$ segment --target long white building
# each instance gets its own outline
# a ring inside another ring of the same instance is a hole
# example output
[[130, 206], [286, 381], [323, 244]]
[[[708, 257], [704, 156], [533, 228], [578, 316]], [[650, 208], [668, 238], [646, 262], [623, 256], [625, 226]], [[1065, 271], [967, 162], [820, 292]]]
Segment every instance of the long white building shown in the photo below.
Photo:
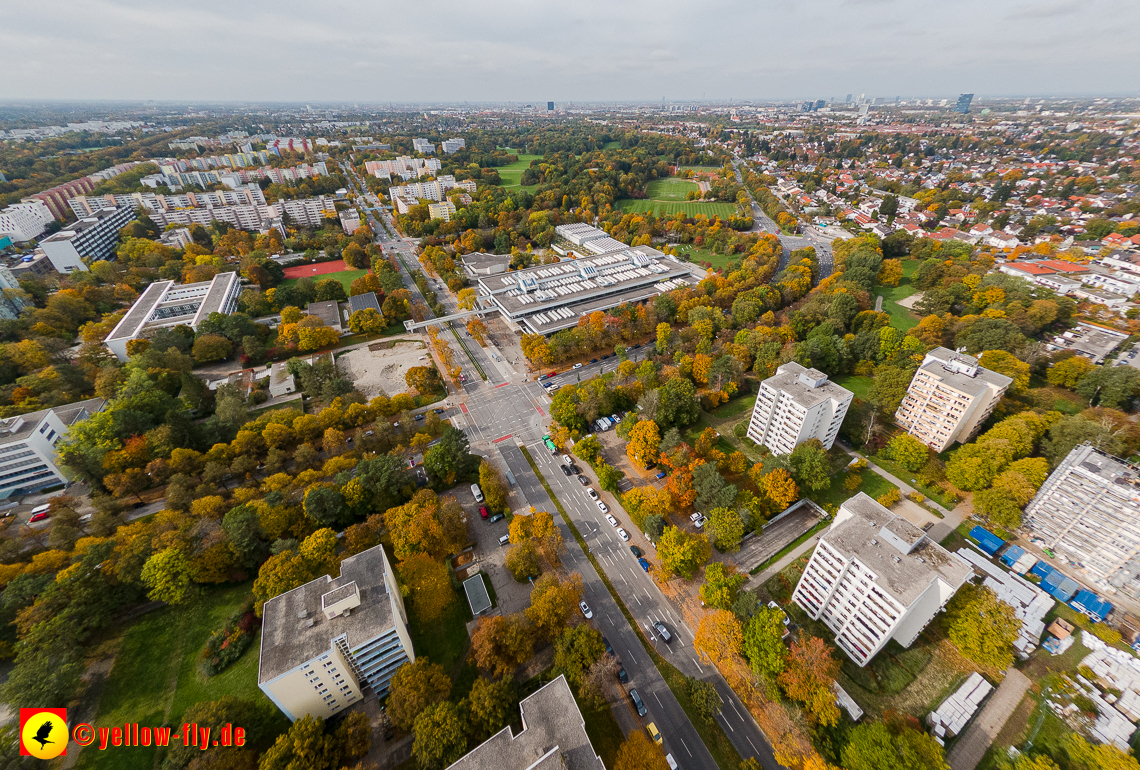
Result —
[[473, 194], [476, 190], [477, 184], [471, 180], [456, 181], [452, 175], [443, 175], [434, 180], [426, 182], [414, 182], [406, 185], [389, 188], [389, 196], [398, 213], [405, 214], [421, 200], [426, 200], [438, 202], [443, 201], [450, 191], [457, 188]]
[[10, 205], [0, 211], [0, 236], [7, 235], [15, 242], [27, 242], [40, 236], [45, 230], [47, 225], [56, 218], [43, 201], [34, 200]]
[[99, 397], [62, 406], [58, 406], [0, 420], [0, 499], [10, 499], [51, 487], [65, 484], [68, 480], [56, 462], [55, 447], [72, 425], [101, 410], [105, 402]]
[[836, 644], [859, 666], [865, 666], [892, 638], [906, 649], [972, 575], [971, 567], [928, 538], [922, 530], [892, 512], [862, 492], [842, 503], [829, 529], [820, 539], [793, 593], [793, 600], [813, 619], [822, 620], [835, 635]]
[[84, 259], [93, 262], [106, 259], [111, 256], [118, 242], [120, 230], [129, 222], [136, 218], [134, 208], [117, 208], [101, 209], [41, 241], [40, 246], [57, 272], [65, 274], [76, 271], [88, 271]]
[[779, 367], [776, 373], [761, 383], [747, 433], [749, 438], [777, 454], [789, 454], [801, 443], [814, 439], [819, 439], [827, 450], [831, 448], [853, 398], [853, 393], [829, 381], [826, 375], [818, 370], [805, 368], [793, 361]]

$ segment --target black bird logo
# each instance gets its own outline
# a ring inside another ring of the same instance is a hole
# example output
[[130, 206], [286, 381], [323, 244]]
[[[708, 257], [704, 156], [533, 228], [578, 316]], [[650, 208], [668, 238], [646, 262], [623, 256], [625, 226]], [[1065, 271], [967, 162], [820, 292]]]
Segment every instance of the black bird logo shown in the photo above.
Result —
[[55, 743], [47, 739], [52, 731], [53, 727], [51, 720], [46, 720], [38, 729], [36, 735], [32, 738], [39, 743], [42, 750], [48, 743]]

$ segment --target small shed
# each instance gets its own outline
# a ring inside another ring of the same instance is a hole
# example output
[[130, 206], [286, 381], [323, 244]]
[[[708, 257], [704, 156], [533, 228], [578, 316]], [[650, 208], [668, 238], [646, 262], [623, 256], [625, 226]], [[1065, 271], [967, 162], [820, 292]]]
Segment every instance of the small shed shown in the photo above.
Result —
[[975, 526], [969, 533], [969, 537], [978, 542], [980, 549], [988, 555], [993, 556], [1005, 545], [1005, 541], [986, 529], [980, 526]]
[[491, 609], [492, 603], [481, 573], [477, 573], [462, 583], [472, 614], [477, 616], [486, 612]]

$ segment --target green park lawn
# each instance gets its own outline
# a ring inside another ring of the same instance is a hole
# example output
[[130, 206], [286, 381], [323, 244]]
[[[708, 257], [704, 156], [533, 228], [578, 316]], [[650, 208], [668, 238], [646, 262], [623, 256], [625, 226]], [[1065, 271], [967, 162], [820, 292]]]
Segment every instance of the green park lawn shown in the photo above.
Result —
[[[345, 290], [346, 294], [349, 292], [351, 283], [355, 280], [368, 274], [369, 270], [347, 270], [338, 272], [315, 276], [311, 276], [310, 280], [317, 282], [328, 279], [332, 279], [341, 283]], [[280, 284], [283, 286], [290, 286], [296, 283], [300, 278], [286, 279]]]
[[902, 260], [903, 276], [897, 287], [877, 287], [874, 295], [883, 297], [883, 311], [887, 312], [891, 319], [891, 325], [904, 332], [918, 325], [919, 319], [914, 313], [898, 304], [898, 302], [914, 294], [917, 290], [911, 283], [912, 277], [918, 266], [918, 260]]
[[874, 383], [873, 378], [866, 376], [841, 375], [832, 378], [835, 383], [855, 394], [857, 397], [865, 401], [867, 400]]
[[644, 212], [651, 213], [656, 216], [672, 216], [678, 212], [682, 212], [691, 217], [699, 215], [704, 215], [710, 218], [717, 216], [726, 220], [737, 213], [737, 206], [731, 203], [715, 201], [662, 201], [627, 199], [620, 199], [616, 203], [621, 210], [632, 213]]
[[699, 186], [693, 182], [675, 177], [654, 180], [648, 183], [647, 194], [651, 200], [660, 201], [685, 201], [689, 192], [699, 192]]
[[731, 255], [714, 253], [707, 249], [697, 247], [690, 244], [679, 244], [675, 248], [678, 253], [688, 256], [689, 260], [695, 263], [708, 262], [715, 268], [725, 268], [733, 262], [740, 261], [742, 255], [738, 254]]
[[525, 186], [521, 184], [521, 177], [524, 170], [528, 168], [533, 160], [541, 159], [542, 155], [518, 154], [519, 159], [515, 162], [495, 169], [499, 174], [504, 189], [517, 188], [530, 192], [537, 190], [538, 185], [529, 185]]

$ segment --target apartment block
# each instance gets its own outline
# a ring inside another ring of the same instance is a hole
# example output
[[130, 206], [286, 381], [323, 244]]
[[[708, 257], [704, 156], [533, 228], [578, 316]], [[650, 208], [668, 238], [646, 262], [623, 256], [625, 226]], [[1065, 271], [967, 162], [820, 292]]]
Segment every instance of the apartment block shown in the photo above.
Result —
[[194, 329], [213, 312], [229, 315], [236, 311], [242, 288], [238, 272], [218, 273], [209, 281], [178, 285], [173, 281], [158, 281], [148, 286], [104, 341], [105, 346], [122, 362], [128, 360], [127, 345], [132, 340], [147, 337], [159, 329], [182, 325]]
[[801, 443], [813, 439], [819, 439], [827, 450], [831, 448], [853, 398], [853, 393], [829, 381], [826, 375], [819, 371], [791, 362], [778, 367], [776, 374], [761, 383], [747, 434], [756, 443], [765, 446], [775, 454], [789, 454]]
[[53, 407], [22, 415], [0, 420], [0, 499], [9, 499], [68, 482], [56, 462], [55, 446], [72, 425], [101, 410], [105, 402], [100, 397], [62, 406]]
[[377, 546], [345, 559], [341, 564], [339, 577], [323, 576], [265, 602], [259, 668], [259, 687], [291, 721], [307, 716], [329, 718], [362, 699], [370, 691], [373, 697], [386, 696], [392, 676], [403, 663], [415, 661], [402, 595], [382, 546]]
[[134, 209], [124, 207], [99, 210], [43, 240], [40, 246], [58, 273], [88, 270], [84, 258], [93, 262], [106, 259], [111, 256], [118, 241], [120, 230], [129, 222], [136, 218]]
[[36, 200], [9, 205], [0, 211], [0, 235], [7, 235], [15, 242], [27, 242], [40, 236], [45, 231], [47, 224], [56, 219], [44, 202]]
[[1074, 448], [1050, 475], [1025, 510], [1022, 526], [1052, 550], [1072, 563], [1078, 576], [1107, 591], [1117, 590], [1133, 598], [1140, 598], [1140, 467], [1108, 454], [1086, 443]]
[[389, 196], [399, 214], [406, 214], [411, 206], [417, 205], [420, 200], [442, 202], [449, 191], [457, 188], [472, 193], [476, 192], [476, 183], [471, 180], [456, 181], [452, 175], [443, 175], [432, 181], [424, 182], [414, 182], [406, 185], [389, 188]]
[[453, 154], [461, 149], [465, 149], [465, 139], [461, 138], [453, 138], [442, 142], [441, 147], [442, 151], [447, 154]]
[[435, 145], [427, 140], [420, 138], [413, 138], [413, 148], [415, 152], [430, 154], [435, 152]]
[[793, 600], [813, 619], [822, 620], [835, 635], [836, 644], [859, 666], [865, 666], [892, 638], [905, 648], [909, 646], [973, 573], [971, 567], [928, 538], [922, 530], [892, 512], [862, 492], [843, 503], [828, 530], [820, 539], [793, 593]]
[[355, 208], [343, 210], [339, 214], [339, 220], [342, 228], [345, 233], [351, 235], [361, 226], [361, 220], [359, 212]]
[[429, 204], [429, 216], [433, 219], [441, 219], [445, 222], [449, 222], [452, 214], [456, 213], [456, 207], [451, 201], [445, 201], [441, 203], [435, 203]]
[[969, 440], [991, 413], [1013, 380], [1009, 377], [978, 366], [978, 359], [939, 346], [928, 353], [913, 378], [895, 416], [898, 424], [936, 452], [942, 452], [955, 442], [963, 443]]
[[400, 156], [392, 160], [367, 161], [365, 165], [366, 173], [378, 178], [392, 179], [393, 176], [399, 176], [406, 181], [416, 178], [438, 174], [442, 167], [441, 160], [434, 158], [428, 158], [424, 159], [407, 156]]

